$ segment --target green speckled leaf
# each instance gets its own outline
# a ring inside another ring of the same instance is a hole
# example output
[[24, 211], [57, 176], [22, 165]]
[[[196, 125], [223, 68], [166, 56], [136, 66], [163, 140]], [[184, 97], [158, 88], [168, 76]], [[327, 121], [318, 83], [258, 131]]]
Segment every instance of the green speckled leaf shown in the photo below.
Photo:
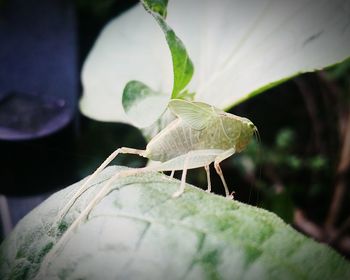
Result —
[[[57, 257], [49, 262], [44, 279], [350, 279], [350, 264], [331, 249], [301, 235], [272, 213], [215, 195], [207, 193], [190, 185], [179, 199], [172, 199], [171, 195], [179, 185], [178, 181], [157, 173], [145, 174], [121, 179], [114, 184], [114, 190], [96, 206], [85, 223], [81, 224], [70, 237], [64, 247], [59, 248]], [[80, 182], [55, 194], [25, 217], [0, 247], [0, 279], [34, 279], [45, 256], [55, 245], [59, 238], [53, 234], [54, 230], [51, 226], [57, 212], [79, 187]], [[93, 182], [92, 186], [76, 203], [65, 218], [65, 225], [69, 226], [83, 208], [102, 186], [107, 179], [120, 170], [120, 167], [109, 167]], [[66, 228], [61, 225], [61, 231]]]
[[143, 83], [139, 81], [131, 81], [127, 83], [124, 89], [122, 99], [123, 108], [125, 112], [128, 116], [130, 121], [136, 126], [140, 128], [148, 127], [154, 123], [162, 114], [166, 110], [169, 99], [169, 96], [153, 90], [149, 87]]

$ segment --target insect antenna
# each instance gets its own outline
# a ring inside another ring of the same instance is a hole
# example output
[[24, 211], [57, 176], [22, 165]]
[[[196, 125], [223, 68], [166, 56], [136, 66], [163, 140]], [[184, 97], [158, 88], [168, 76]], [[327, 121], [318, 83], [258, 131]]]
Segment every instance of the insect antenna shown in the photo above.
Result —
[[[258, 175], [256, 180], [255, 178], [255, 182], [256, 182], [261, 179], [262, 173], [262, 166], [261, 162], [262, 160], [261, 139], [260, 134], [257, 128], [255, 127], [254, 131], [254, 135], [257, 143], [256, 160], [258, 168]], [[257, 193], [256, 202], [256, 206], [258, 205], [259, 197], [259, 190], [257, 184], [256, 185]]]

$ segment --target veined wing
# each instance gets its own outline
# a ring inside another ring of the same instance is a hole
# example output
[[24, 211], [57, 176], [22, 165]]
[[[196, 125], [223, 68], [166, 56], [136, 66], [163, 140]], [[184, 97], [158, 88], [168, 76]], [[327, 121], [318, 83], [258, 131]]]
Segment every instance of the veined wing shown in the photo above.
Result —
[[168, 107], [173, 114], [180, 118], [187, 124], [194, 129], [201, 130], [207, 127], [207, 126], [213, 118], [218, 117], [218, 113], [223, 112], [215, 107], [205, 103], [199, 102], [193, 102], [177, 99], [172, 99], [169, 103]]

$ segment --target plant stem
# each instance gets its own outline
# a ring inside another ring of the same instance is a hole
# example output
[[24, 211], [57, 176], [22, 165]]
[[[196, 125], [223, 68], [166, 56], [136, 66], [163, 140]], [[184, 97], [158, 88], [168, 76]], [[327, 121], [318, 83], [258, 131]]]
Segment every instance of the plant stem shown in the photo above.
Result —
[[300, 78], [296, 78], [295, 81], [301, 93], [303, 98], [312, 124], [313, 132], [315, 137], [314, 138], [316, 149], [322, 151], [320, 152], [324, 153], [324, 148], [321, 140], [322, 138], [322, 126], [320, 121], [318, 117], [317, 106], [315, 101], [313, 97], [314, 93], [314, 92], [310, 87], [304, 80], [301, 76]]
[[324, 239], [324, 233], [321, 227], [318, 226], [312, 222], [307, 218], [306, 217], [304, 213], [301, 209], [296, 208], [294, 212], [294, 218], [293, 222], [296, 227], [306, 234], [313, 237], [314, 238], [319, 241], [323, 241]]
[[340, 156], [336, 172], [336, 179], [333, 196], [331, 202], [330, 208], [326, 220], [325, 225], [326, 229], [330, 230], [336, 224], [338, 216], [342, 206], [346, 191], [347, 186], [346, 179], [346, 172], [350, 166], [350, 115], [348, 110], [342, 114], [340, 122], [341, 127], [340, 131], [341, 139]]
[[333, 244], [334, 244], [341, 240], [341, 238], [345, 235], [346, 231], [350, 228], [350, 215], [342, 225], [337, 233], [331, 238], [330, 243]]

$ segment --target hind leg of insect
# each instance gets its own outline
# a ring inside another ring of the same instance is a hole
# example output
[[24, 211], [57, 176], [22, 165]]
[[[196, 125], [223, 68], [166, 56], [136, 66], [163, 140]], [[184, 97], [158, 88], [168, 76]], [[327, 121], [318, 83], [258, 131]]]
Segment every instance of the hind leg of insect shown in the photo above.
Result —
[[204, 167], [207, 175], [207, 182], [208, 184], [207, 189], [206, 191], [210, 193], [211, 191], [211, 183], [210, 174], [210, 170], [209, 165], [205, 165]]
[[[103, 185], [101, 189], [82, 211], [75, 220], [63, 234], [59, 240], [45, 257], [40, 268], [38, 275], [45, 274], [45, 271], [49, 264], [51, 259], [53, 259], [58, 251], [66, 242], [69, 238], [71, 234], [79, 225], [83, 221], [88, 217], [90, 213], [99, 202], [113, 190], [113, 183], [119, 178], [150, 171], [163, 171], [182, 170], [186, 171], [182, 175], [181, 185], [178, 191], [176, 197], [182, 194], [184, 192], [187, 169], [202, 167], [210, 164], [223, 151], [213, 150], [200, 150], [196, 151], [193, 151], [162, 163], [157, 166], [152, 166], [136, 169], [123, 171], [119, 172], [113, 176]], [[145, 151], [123, 148], [122, 152], [135, 151], [135, 153], [141, 155]], [[86, 190], [89, 186], [88, 183], [84, 183]], [[103, 166], [108, 160], [107, 160], [100, 166]], [[106, 165], [112, 160], [111, 159]]]
[[211, 187], [210, 172], [209, 167], [210, 163], [214, 161], [216, 157], [222, 153], [214, 154], [217, 153], [209, 150], [198, 150], [196, 151], [192, 151], [186, 154], [185, 157], [184, 164], [182, 169], [183, 171], [181, 179], [181, 183], [179, 188], [173, 195], [174, 198], [178, 197], [184, 192], [186, 181], [187, 170], [190, 169], [198, 167], [204, 167], [206, 171], [207, 176], [208, 186], [206, 191], [209, 192], [211, 191]]
[[232, 148], [220, 154], [215, 158], [214, 165], [215, 168], [217, 173], [220, 177], [224, 187], [226, 197], [231, 198], [233, 198], [230, 194], [225, 180], [220, 166], [220, 162], [224, 160], [229, 157], [235, 153], [235, 149]]
[[[198, 150], [189, 152], [187, 154], [176, 157], [168, 161], [160, 163], [159, 165], [154, 165], [146, 167], [123, 171], [118, 173], [112, 177], [103, 185], [101, 189], [96, 195], [89, 207], [90, 210], [88, 210], [87, 215], [93, 208], [105, 195], [109, 193], [114, 182], [118, 178], [151, 171], [167, 171], [184, 170], [181, 179], [181, 183], [179, 189], [174, 197], [180, 196], [183, 192], [185, 187], [187, 170], [204, 166], [209, 166], [210, 163], [222, 153], [222, 151], [216, 150]], [[132, 153], [141, 155], [146, 151], [127, 148], [119, 148], [123, 150], [119, 153]], [[89, 188], [88, 183], [92, 181], [90, 180], [83, 184], [86, 185], [85, 189]], [[102, 166], [106, 163], [108, 159], [100, 166]], [[94, 176], [97, 171], [91, 175]], [[79, 188], [78, 192], [81, 190]], [[110, 160], [106, 165], [111, 161]]]
[[173, 197], [178, 197], [183, 193], [185, 186], [185, 182], [188, 169], [192, 169], [202, 167], [209, 166], [211, 162], [213, 162], [217, 156], [221, 154], [224, 150], [210, 149], [205, 150], [194, 150], [169, 160], [165, 162], [163, 162], [154, 169], [156, 171], [165, 171], [182, 170], [183, 172], [182, 174], [180, 188], [174, 193]]
[[[59, 241], [56, 244], [54, 249], [49, 252], [45, 258], [45, 261], [43, 267], [47, 266], [48, 262], [47, 260], [51, 259], [56, 253], [59, 248], [64, 245], [67, 240], [72, 232], [78, 227], [81, 222], [88, 218], [89, 214], [100, 201], [112, 191], [113, 187], [113, 183], [119, 178], [141, 173], [149, 171], [169, 171], [178, 170], [181, 168], [176, 168], [180, 163], [185, 162], [184, 166], [189, 159], [188, 154], [185, 156], [185, 160], [183, 160], [183, 156], [178, 157], [173, 159], [173, 163], [174, 161], [176, 165], [170, 164], [171, 168], [170, 169], [168, 165], [169, 161], [162, 163], [158, 166], [152, 166], [130, 170], [122, 171], [114, 175], [103, 185], [101, 189], [82, 211], [80, 214], [61, 237]], [[179, 191], [182, 190], [177, 196], [181, 195], [185, 186], [185, 181], [187, 169], [184, 174], [183, 172], [181, 184]], [[106, 163], [108, 159], [100, 166], [101, 167]], [[97, 175], [96, 171], [92, 176]], [[85, 183], [87, 185], [86, 188], [90, 186]], [[79, 188], [78, 192], [81, 190]]]
[[[134, 174], [151, 171], [168, 171], [183, 170], [183, 173], [181, 179], [181, 183], [179, 189], [173, 196], [176, 197], [180, 196], [183, 192], [185, 187], [187, 170], [204, 166], [209, 166], [210, 163], [214, 161], [215, 158], [222, 154], [222, 151], [214, 150], [199, 150], [188, 152], [187, 154], [176, 157], [168, 161], [163, 162], [158, 165], [151, 166], [123, 172], [117, 174], [110, 179], [106, 183], [101, 190], [97, 195], [97, 197], [101, 197], [100, 192], [103, 194], [105, 189], [108, 189], [117, 178], [122, 177], [128, 176]], [[79, 195], [89, 188], [89, 184], [93, 178], [90, 178], [97, 176], [100, 171], [112, 160], [119, 153], [138, 154], [142, 156], [145, 151], [128, 148], [121, 148], [116, 151], [120, 150], [119, 152], [110, 156], [115, 156], [111, 159], [107, 158], [105, 162], [99, 167], [83, 185], [73, 197], [71, 200], [73, 204]], [[94, 206], [98, 203], [96, 199]]]
[[91, 181], [112, 161], [117, 155], [121, 153], [124, 154], [134, 154], [142, 156], [145, 151], [146, 150], [141, 150], [130, 148], [125, 147], [121, 147], [113, 152], [95, 171], [82, 185], [78, 190], [70, 199], [63, 208], [62, 208], [57, 216], [57, 220], [58, 222], [62, 220], [76, 200], [89, 188], [90, 184]]

